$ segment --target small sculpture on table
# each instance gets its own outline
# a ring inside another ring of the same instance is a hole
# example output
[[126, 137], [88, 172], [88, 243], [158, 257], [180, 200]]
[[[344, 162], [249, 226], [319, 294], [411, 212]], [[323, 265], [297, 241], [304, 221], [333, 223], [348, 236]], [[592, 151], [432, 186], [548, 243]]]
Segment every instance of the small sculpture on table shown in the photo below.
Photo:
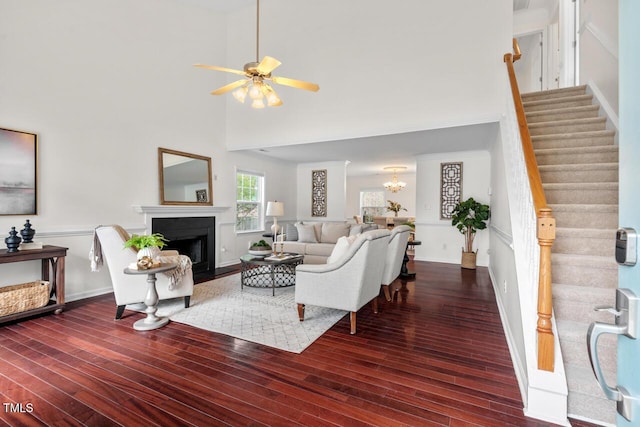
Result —
[[21, 237], [22, 235], [22, 239], [23, 243], [31, 243], [33, 242], [33, 238], [35, 234], [35, 229], [33, 229], [29, 219], [27, 219], [23, 229], [20, 232]]
[[19, 233], [15, 230], [15, 227], [11, 227], [11, 229], [9, 233], [9, 237], [5, 238], [5, 242], [7, 246], [7, 252], [10, 253], [17, 252], [19, 251], [19, 247], [22, 240], [21, 236], [16, 235]]

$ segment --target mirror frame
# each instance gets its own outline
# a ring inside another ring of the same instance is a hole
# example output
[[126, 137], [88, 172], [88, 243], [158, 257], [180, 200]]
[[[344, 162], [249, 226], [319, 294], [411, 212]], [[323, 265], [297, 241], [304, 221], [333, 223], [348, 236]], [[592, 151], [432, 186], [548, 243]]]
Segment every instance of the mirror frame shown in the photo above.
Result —
[[[159, 179], [160, 201], [160, 205], [184, 205], [207, 206], [213, 206], [212, 168], [211, 159], [212, 158], [204, 156], [158, 147], [158, 163]], [[203, 160], [207, 162], [208, 176], [208, 201], [204, 202], [179, 201], [165, 200], [163, 164], [163, 155], [165, 153], [189, 158]]]

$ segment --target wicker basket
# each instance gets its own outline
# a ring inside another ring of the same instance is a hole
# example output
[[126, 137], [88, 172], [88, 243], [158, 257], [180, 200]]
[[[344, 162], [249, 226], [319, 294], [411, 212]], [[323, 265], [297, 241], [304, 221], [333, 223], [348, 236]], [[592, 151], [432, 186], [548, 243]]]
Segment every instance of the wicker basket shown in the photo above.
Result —
[[462, 254], [461, 267], [467, 269], [476, 269], [476, 252], [464, 252], [463, 250]]
[[29, 310], [42, 307], [48, 304], [49, 300], [49, 281], [35, 281], [21, 284], [3, 287], [0, 288], [0, 316], [4, 316]]

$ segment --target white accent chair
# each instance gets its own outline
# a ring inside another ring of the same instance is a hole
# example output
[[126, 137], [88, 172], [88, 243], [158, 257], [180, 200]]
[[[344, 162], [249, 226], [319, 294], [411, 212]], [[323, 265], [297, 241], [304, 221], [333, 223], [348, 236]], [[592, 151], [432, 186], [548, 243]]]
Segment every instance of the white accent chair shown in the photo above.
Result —
[[377, 298], [380, 292], [380, 286], [390, 234], [389, 230], [371, 230], [358, 236], [346, 252], [334, 262], [326, 264], [303, 264], [296, 267], [295, 301], [297, 305], [300, 322], [304, 320], [305, 304], [350, 311], [351, 334], [356, 334], [356, 312], [371, 300], [374, 313], [377, 313]]
[[410, 226], [404, 225], [394, 227], [391, 233], [386, 257], [384, 270], [381, 282], [385, 297], [387, 301], [391, 301], [390, 286], [398, 277], [401, 271], [404, 255], [405, 254], [409, 237], [412, 230]]
[[[121, 226], [115, 225], [99, 226], [95, 231], [99, 240], [101, 248], [109, 270], [113, 287], [117, 308], [115, 319], [120, 319], [127, 304], [143, 303], [147, 292], [147, 284], [139, 275], [126, 275], [123, 270], [137, 260], [137, 251], [132, 248], [124, 248], [124, 243], [131, 237]], [[188, 269], [181, 280], [173, 289], [169, 290], [170, 278], [162, 273], [157, 275], [156, 289], [160, 300], [183, 297], [185, 302], [185, 308], [189, 307], [194, 284], [192, 270]], [[162, 256], [178, 255], [178, 251], [162, 251]]]

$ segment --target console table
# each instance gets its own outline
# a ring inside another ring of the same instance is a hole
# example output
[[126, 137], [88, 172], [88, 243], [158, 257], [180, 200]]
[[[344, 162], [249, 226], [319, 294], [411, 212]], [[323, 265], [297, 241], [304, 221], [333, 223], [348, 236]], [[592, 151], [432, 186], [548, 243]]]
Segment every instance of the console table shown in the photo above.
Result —
[[[0, 324], [22, 318], [52, 311], [56, 314], [60, 314], [64, 308], [65, 304], [64, 297], [65, 271], [65, 258], [68, 248], [61, 247], [50, 245], [44, 245], [42, 249], [23, 250], [16, 252], [8, 253], [6, 249], [0, 249], [0, 264], [5, 264], [26, 261], [41, 260], [41, 279], [45, 281], [49, 281], [51, 285], [50, 298], [55, 294], [55, 300], [51, 299], [46, 306], [4, 316], [0, 316]], [[51, 271], [53, 274], [50, 280]]]

